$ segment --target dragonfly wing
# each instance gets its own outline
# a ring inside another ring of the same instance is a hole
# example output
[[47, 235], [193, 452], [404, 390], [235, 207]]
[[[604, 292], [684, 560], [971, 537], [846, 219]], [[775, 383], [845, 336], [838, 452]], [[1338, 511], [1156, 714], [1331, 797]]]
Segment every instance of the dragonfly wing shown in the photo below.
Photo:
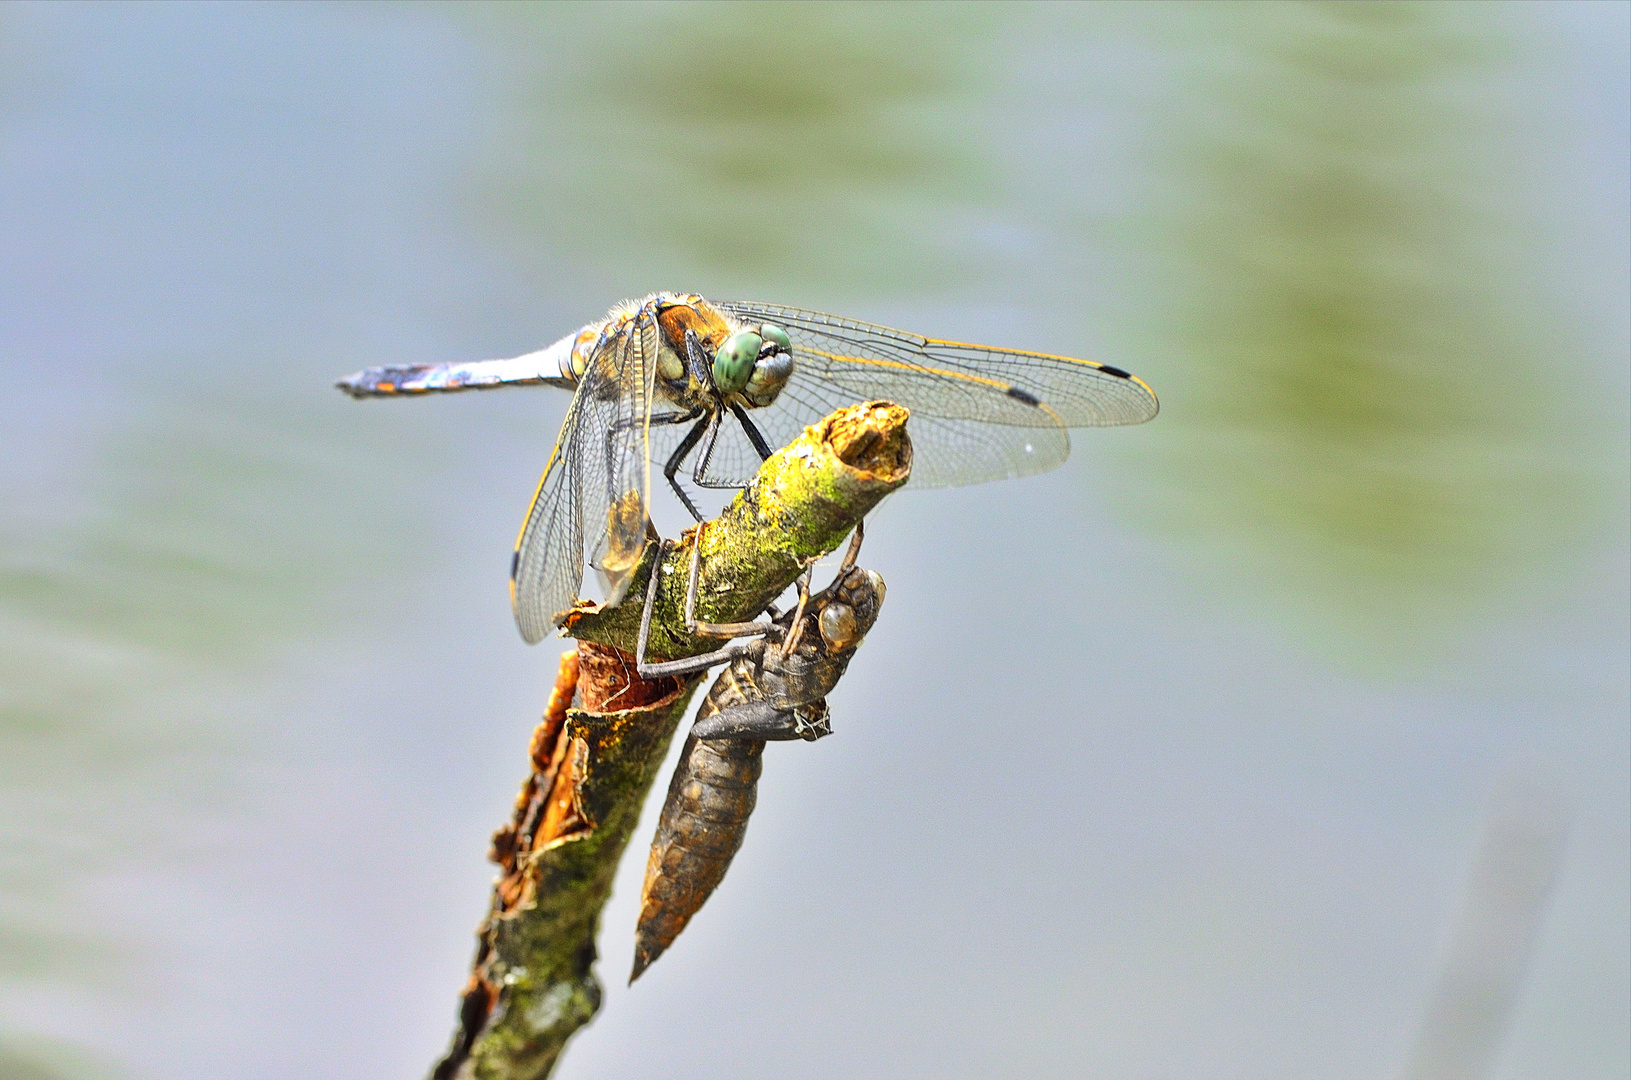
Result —
[[570, 607], [580, 586], [586, 557], [599, 573], [609, 605], [620, 601], [643, 554], [649, 490], [648, 437], [650, 407], [656, 367], [657, 327], [649, 313], [637, 313], [620, 332], [608, 336], [586, 365], [556, 445], [520, 533], [512, 563], [512, 604], [523, 638], [536, 643], [554, 626], [556, 616]]
[[555, 615], [571, 606], [583, 577], [584, 543], [584, 480], [577, 455], [583, 388], [583, 383], [572, 401], [520, 532], [512, 558], [510, 582], [512, 609], [521, 634], [529, 644], [537, 642], [553, 629]]
[[[1044, 427], [1022, 427], [934, 414], [922, 405], [923, 395], [904, 382], [861, 388], [848, 387], [822, 376], [819, 370], [796, 355], [794, 375], [773, 405], [746, 413], [770, 447], [786, 446], [805, 429], [839, 408], [867, 400], [884, 399], [906, 404], [913, 410], [909, 428], [915, 450], [911, 485], [917, 488], [955, 486], [1032, 474], [1056, 467], [1069, 456], [1069, 435], [1062, 423]], [[753, 477], [761, 461], [733, 415], [721, 416], [721, 431], [704, 479], [712, 486], [745, 486]]]
[[590, 549], [591, 562], [600, 574], [606, 605], [621, 603], [647, 544], [650, 466], [650, 421], [660, 341], [654, 310], [642, 309], [607, 351], [593, 416], [594, 426], [587, 429], [584, 454], [599, 453], [595, 475], [604, 482], [599, 496], [586, 502], [601, 525]]
[[868, 323], [778, 305], [728, 302], [716, 305], [746, 323], [771, 322], [786, 328], [793, 342], [794, 374], [774, 405], [750, 414], [772, 444], [781, 445], [797, 434], [799, 428], [839, 406], [872, 399], [888, 399], [910, 408], [914, 454], [913, 486], [961, 485], [1043, 471], [1061, 463], [1069, 454], [1069, 427], [1132, 424], [1151, 419], [1159, 409], [1155, 396], [1142, 381], [1115, 368], [1089, 361], [931, 339]]
[[549, 385], [571, 389], [572, 383], [562, 376], [562, 357], [568, 355], [574, 337], [570, 336], [545, 349], [509, 359], [438, 364], [377, 367], [363, 370], [338, 381], [335, 386], [356, 398], [410, 396], [434, 392], [447, 392], [524, 385]]

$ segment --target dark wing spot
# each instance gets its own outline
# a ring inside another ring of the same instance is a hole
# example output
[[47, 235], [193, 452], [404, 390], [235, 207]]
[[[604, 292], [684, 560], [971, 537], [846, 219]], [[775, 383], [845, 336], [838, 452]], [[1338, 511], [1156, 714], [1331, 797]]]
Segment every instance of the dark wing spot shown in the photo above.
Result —
[[511, 581], [515, 579], [518, 567], [519, 553], [519, 548], [512, 552], [512, 557], [509, 576]]
[[1100, 370], [1110, 375], [1125, 379], [1131, 378], [1130, 373], [1126, 371], [1110, 365], [1100, 365]]
[[1026, 391], [1017, 387], [1010, 386], [1006, 391], [1007, 395], [1028, 405], [1035, 407], [1041, 404], [1040, 399]]

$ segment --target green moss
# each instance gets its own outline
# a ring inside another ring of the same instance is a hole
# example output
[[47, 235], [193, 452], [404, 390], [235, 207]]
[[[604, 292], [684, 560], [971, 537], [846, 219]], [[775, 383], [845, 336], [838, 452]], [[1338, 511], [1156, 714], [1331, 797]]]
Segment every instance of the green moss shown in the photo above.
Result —
[[[836, 549], [879, 500], [905, 482], [909, 469], [869, 471], [843, 462], [824, 439], [828, 424], [814, 426], [763, 463], [756, 478], [703, 531], [697, 614], [705, 622], [736, 622], [753, 618], [796, 579], [807, 563]], [[717, 639], [696, 637], [683, 630], [683, 609], [696, 528], [677, 540], [664, 560], [649, 649], [652, 657], [681, 658], [719, 647]], [[634, 653], [642, 606], [657, 548], [651, 544], [621, 606], [587, 611], [569, 623], [568, 634]], [[906, 422], [904, 414], [889, 417], [885, 431], [894, 431]]]
[[[577, 795], [589, 830], [532, 856], [532, 898], [513, 913], [495, 916], [488, 929], [485, 973], [501, 992], [459, 1075], [492, 1080], [540, 1080], [548, 1076], [568, 1040], [599, 1008], [602, 989], [593, 971], [597, 926], [619, 862], [700, 675], [663, 702], [619, 712], [568, 711], [561, 738], [584, 741], [588, 751]], [[719, 647], [718, 639], [691, 637], [682, 626], [692, 547], [701, 542], [702, 558], [697, 616], [708, 622], [740, 622], [755, 616], [800, 574], [808, 561], [835, 549], [882, 497], [907, 481], [911, 451], [904, 435], [905, 409], [867, 405], [840, 411], [846, 434], [829, 418], [765, 462], [756, 477], [712, 523], [689, 531], [664, 558], [650, 651], [654, 657], [684, 657]], [[568, 624], [568, 633], [582, 641], [633, 652], [648, 581], [662, 547], [650, 543], [623, 603], [614, 609], [582, 609]], [[850, 444], [845, 452], [860, 463], [846, 463], [826, 438], [849, 439], [857, 430], [886, 451], [876, 462]]]

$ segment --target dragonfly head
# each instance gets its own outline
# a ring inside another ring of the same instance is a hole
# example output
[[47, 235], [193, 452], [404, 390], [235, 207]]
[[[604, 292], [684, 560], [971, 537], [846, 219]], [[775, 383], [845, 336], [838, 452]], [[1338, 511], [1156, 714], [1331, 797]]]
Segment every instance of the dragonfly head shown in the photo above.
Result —
[[881, 576], [870, 570], [852, 568], [843, 579], [831, 587], [831, 599], [822, 608], [818, 617], [818, 629], [830, 655], [855, 649], [875, 622], [885, 594], [885, 587]]
[[745, 329], [734, 332], [722, 342], [714, 357], [712, 373], [716, 388], [724, 395], [741, 394], [753, 407], [764, 407], [773, 403], [792, 373], [791, 341], [785, 330], [773, 324], [764, 324], [755, 329]]

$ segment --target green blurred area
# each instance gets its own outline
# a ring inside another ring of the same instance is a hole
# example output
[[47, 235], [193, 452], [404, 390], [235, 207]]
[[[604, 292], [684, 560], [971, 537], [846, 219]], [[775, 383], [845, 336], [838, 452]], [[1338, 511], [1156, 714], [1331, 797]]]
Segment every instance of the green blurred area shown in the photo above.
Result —
[[77, 1047], [53, 1040], [29, 1037], [11, 1045], [0, 1043], [0, 1080], [99, 1080], [120, 1074], [106, 1059]]
[[0, 973], [14, 980], [61, 980], [99, 987], [124, 983], [134, 976], [132, 953], [81, 900], [85, 881], [145, 862], [182, 856], [192, 841], [173, 827], [181, 815], [198, 824], [231, 803], [234, 769], [267, 752], [266, 735], [245, 724], [258, 688], [276, 678], [280, 658], [294, 644], [341, 631], [360, 595], [374, 590], [390, 569], [371, 557], [385, 534], [400, 541], [426, 533], [390, 485], [356, 483], [355, 467], [384, 476], [405, 449], [371, 435], [367, 420], [348, 432], [335, 430], [313, 392], [277, 382], [246, 391], [202, 374], [171, 386], [155, 364], [153, 384], [121, 388], [127, 407], [90, 450], [87, 470], [64, 470], [57, 498], [76, 508], [50, 527], [0, 527], [0, 897]]
[[[1570, 326], [1544, 263], [1546, 193], [1536, 176], [1546, 140], [1522, 100], [1538, 81], [1536, 26], [1495, 6], [1346, 2], [1069, 8], [1043, 18], [1011, 5], [707, 4], [595, 9], [506, 5], [486, 12], [485, 25], [511, 51], [515, 159], [503, 155], [500, 222], [620, 281], [683, 288], [787, 292], [776, 300], [850, 296], [863, 307], [909, 295], [1012, 303], [1046, 326], [1069, 321], [1042, 305], [1109, 290], [1124, 297], [1105, 330], [1129, 355], [1100, 358], [1152, 375], [1165, 409], [1121, 478], [1141, 521], [1195, 554], [1194, 575], [1207, 588], [1265, 597], [1337, 653], [1410, 651], [1502, 602], [1537, 569], [1573, 566], [1584, 525], [1602, 519], [1613, 474], [1587, 351], [1596, 344]], [[1013, 152], [990, 101], [1021, 101], [1007, 122], [1070, 132], [1073, 114], [1128, 107], [1142, 145], [1114, 148], [1140, 199], [1130, 218], [1107, 230], [1072, 230], [1072, 177], [1033, 178], [1050, 167], [1044, 156]], [[1038, 75], [1023, 63], [1062, 32], [1086, 47], [1117, 34], [1147, 57], [1133, 84], [1108, 93], [1089, 73], [1049, 72], [1067, 83], [1055, 117], [1022, 104]], [[977, 223], [1006, 215], [1037, 233], [1054, 258], [1023, 258], [982, 245]], [[1126, 279], [1091, 278], [1069, 250], [1097, 246]]]
[[1539, 264], [1538, 132], [1523, 129], [1521, 46], [1494, 7], [1380, 3], [1197, 6], [1158, 33], [1194, 59], [1177, 94], [1191, 104], [1168, 117], [1156, 163], [1166, 174], [1144, 238], [1163, 276], [1155, 337], [1166, 339], [1186, 371], [1167, 394], [1166, 439], [1151, 499], [1169, 530], [1212, 545], [1246, 584], [1333, 626], [1344, 645], [1393, 645], [1475, 612], [1534, 570], [1572, 563], [1583, 524], [1602, 515], [1608, 462], [1587, 343], [1566, 323]]
[[983, 275], [967, 258], [955, 235], [979, 206], [1001, 197], [987, 147], [961, 123], [963, 110], [992, 80], [980, 43], [1013, 19], [1014, 11], [971, 5], [750, 2], [671, 5], [492, 5], [476, 21], [509, 57], [517, 111], [508, 117], [495, 188], [506, 225], [619, 279], [665, 281], [664, 288], [835, 290], [855, 296], [964, 288]]
[[0, 1048], [0, 1077], [4, 1080], [59, 1080], [65, 1075], [54, 1068], [34, 1058]]

